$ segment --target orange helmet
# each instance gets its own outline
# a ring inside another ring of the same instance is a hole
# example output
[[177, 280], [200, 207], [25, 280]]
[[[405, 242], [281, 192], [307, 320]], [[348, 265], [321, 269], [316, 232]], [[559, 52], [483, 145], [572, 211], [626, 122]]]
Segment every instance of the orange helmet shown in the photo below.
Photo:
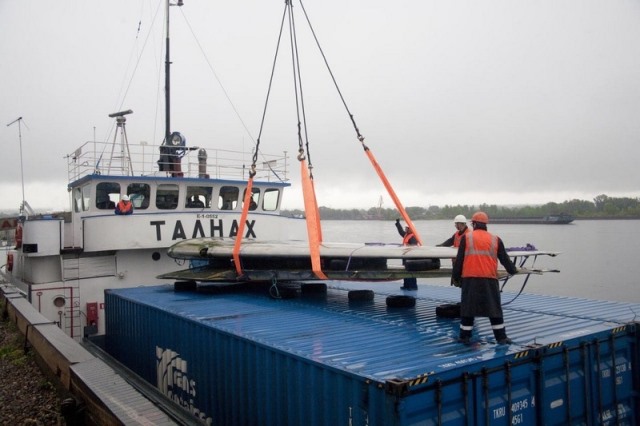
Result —
[[474, 222], [482, 223], [487, 224], [489, 223], [489, 219], [487, 214], [481, 211], [477, 211], [479, 212], [474, 213], [471, 220]]

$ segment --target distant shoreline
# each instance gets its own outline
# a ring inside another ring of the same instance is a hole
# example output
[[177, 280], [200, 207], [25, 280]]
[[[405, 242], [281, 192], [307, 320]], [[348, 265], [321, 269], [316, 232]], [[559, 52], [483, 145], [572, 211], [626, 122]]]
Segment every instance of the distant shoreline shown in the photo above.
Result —
[[[599, 220], [640, 220], [640, 217], [610, 217], [578, 217], [574, 218], [574, 221]], [[365, 221], [370, 220], [391, 221], [395, 221], [395, 219], [377, 218], [337, 218], [321, 218], [321, 220], [342, 220]], [[414, 219], [417, 220], [431, 221], [444, 220], [449, 220], [442, 218], [435, 219], [437, 218], [421, 219]], [[510, 219], [519, 219], [517, 218], [496, 218], [495, 219], [505, 220]], [[490, 219], [490, 225], [491, 223], [491, 217]]]

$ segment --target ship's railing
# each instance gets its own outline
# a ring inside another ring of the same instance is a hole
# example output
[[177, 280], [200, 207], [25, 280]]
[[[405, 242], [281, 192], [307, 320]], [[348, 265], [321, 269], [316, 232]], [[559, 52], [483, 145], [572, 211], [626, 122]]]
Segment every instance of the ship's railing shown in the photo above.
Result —
[[[132, 176], [171, 176], [170, 172], [161, 171], [158, 162], [160, 155], [160, 145], [153, 145], [143, 142], [136, 144], [125, 144], [93, 141], [87, 142], [67, 156], [69, 182], [76, 181], [84, 176], [94, 174]], [[202, 170], [211, 178], [242, 180], [248, 179], [254, 153], [219, 149], [209, 149], [205, 147], [184, 147], [184, 154], [180, 162], [180, 168], [184, 177], [200, 177]], [[284, 182], [288, 180], [288, 159], [286, 151], [279, 155], [266, 154], [260, 153], [256, 165], [256, 174], [254, 180]], [[199, 157], [202, 157], [201, 148], [206, 149], [206, 166], [202, 165]]]

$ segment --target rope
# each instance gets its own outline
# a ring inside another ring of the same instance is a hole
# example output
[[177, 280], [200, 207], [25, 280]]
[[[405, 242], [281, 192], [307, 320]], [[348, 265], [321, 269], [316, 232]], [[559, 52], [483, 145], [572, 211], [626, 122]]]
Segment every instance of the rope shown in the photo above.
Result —
[[232, 254], [237, 274], [241, 277], [243, 274], [239, 256], [241, 248], [245, 225], [252, 193], [253, 179], [256, 174], [256, 166], [262, 133], [266, 116], [275, 70], [285, 19], [287, 12], [287, 7], [285, 4], [285, 9], [282, 17], [276, 50], [274, 57], [268, 88], [262, 115], [258, 137], [256, 143], [254, 152], [246, 190], [245, 190], [243, 206], [238, 231], [236, 237]]
[[328, 279], [321, 269], [320, 248], [322, 237], [320, 218], [315, 189], [308, 133], [300, 64], [295, 21], [291, 0], [286, 0], [285, 5], [287, 12], [290, 36], [290, 46], [292, 62], [292, 67], [297, 119], [298, 157], [301, 167], [301, 174], [305, 214], [312, 270], [319, 279]]
[[314, 30], [302, 1], [300, 0], [300, 4], [314, 39], [340, 98], [351, 121], [355, 131], [358, 140], [362, 145], [363, 149], [371, 162], [375, 170], [393, 201], [397, 209], [405, 221], [416, 238], [419, 245], [422, 245], [422, 240], [405, 209], [397, 196], [385, 174], [368, 147], [364, 143], [364, 137], [360, 132], [353, 115], [350, 111], [326, 57]]

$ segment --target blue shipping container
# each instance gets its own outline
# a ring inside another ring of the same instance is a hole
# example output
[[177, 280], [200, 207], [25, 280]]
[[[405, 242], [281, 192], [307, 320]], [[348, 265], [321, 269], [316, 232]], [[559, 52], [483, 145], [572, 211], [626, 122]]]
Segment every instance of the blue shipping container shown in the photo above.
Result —
[[371, 284], [376, 293], [373, 301], [352, 302], [346, 297], [349, 290], [366, 288], [363, 284], [341, 283], [331, 286], [326, 294], [299, 295], [291, 299], [271, 299], [266, 290], [256, 287], [224, 290], [175, 292], [172, 285], [106, 291], [106, 351], [205, 423], [224, 425], [524, 425], [607, 424], [636, 425], [639, 418], [639, 338], [633, 312], [640, 312], [640, 305], [531, 295], [522, 295], [505, 308], [505, 320], [513, 345], [496, 345], [487, 319], [477, 319], [472, 345], [457, 344], [459, 320], [436, 318], [435, 306], [457, 300], [460, 291], [454, 288], [421, 285], [415, 308], [389, 308], [384, 298], [397, 292], [397, 283]]

